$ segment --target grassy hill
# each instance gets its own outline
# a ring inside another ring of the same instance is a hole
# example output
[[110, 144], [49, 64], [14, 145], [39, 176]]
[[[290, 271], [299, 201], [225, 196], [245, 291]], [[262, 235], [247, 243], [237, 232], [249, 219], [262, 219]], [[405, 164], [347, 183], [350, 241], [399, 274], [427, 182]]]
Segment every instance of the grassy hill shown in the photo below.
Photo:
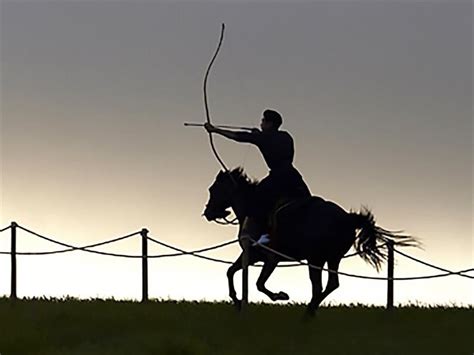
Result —
[[474, 351], [473, 331], [474, 327], [474, 308], [433, 308], [405, 307], [389, 312], [377, 307], [351, 306], [322, 308], [316, 317], [308, 321], [303, 319], [304, 307], [299, 305], [279, 306], [263, 304], [251, 304], [247, 315], [241, 316], [227, 303], [160, 302], [140, 303], [96, 300], [82, 301], [72, 299], [58, 300], [22, 300], [13, 304], [4, 298], [0, 300], [0, 355], [35, 354], [52, 355], [99, 354], [103, 355], [140, 354], [217, 354], [221, 355], [314, 354], [353, 354], [376, 355], [395, 354], [399, 355], [414, 354], [472, 355]]

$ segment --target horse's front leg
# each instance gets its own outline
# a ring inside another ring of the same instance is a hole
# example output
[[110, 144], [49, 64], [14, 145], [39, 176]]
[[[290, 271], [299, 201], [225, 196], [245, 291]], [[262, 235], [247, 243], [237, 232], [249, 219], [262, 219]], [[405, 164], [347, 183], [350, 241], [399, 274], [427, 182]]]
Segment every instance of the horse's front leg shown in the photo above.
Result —
[[[229, 295], [232, 300], [239, 310], [241, 305], [241, 300], [237, 299], [236, 291], [234, 285], [234, 274], [238, 271], [242, 269], [242, 261], [243, 253], [241, 253], [237, 259], [229, 268], [227, 272], [228, 283], [229, 291]], [[262, 259], [262, 255], [253, 248], [250, 248], [249, 253], [249, 266], [254, 264]]]
[[242, 258], [243, 254], [240, 254], [240, 255], [237, 259], [229, 268], [227, 272], [228, 283], [229, 291], [229, 295], [232, 300], [237, 307], [238, 308], [240, 308], [241, 302], [237, 297], [236, 292], [234, 285], [234, 274], [242, 268]]
[[278, 293], [274, 293], [269, 290], [264, 286], [266, 282], [272, 273], [275, 269], [279, 261], [278, 257], [270, 253], [264, 261], [264, 265], [257, 281], [257, 289], [261, 292], [267, 295], [272, 301], [285, 300], [289, 300], [289, 295], [282, 291]]

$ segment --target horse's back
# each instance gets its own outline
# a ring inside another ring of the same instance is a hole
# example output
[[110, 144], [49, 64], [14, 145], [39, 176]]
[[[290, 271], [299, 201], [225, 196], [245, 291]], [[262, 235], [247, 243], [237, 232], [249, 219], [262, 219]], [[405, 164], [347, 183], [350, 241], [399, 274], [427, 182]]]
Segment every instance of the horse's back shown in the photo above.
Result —
[[347, 212], [341, 207], [335, 203], [324, 199], [318, 196], [313, 196], [305, 201], [301, 201], [299, 206], [287, 211], [286, 216], [283, 212], [279, 219], [278, 236], [282, 247], [298, 258], [306, 258], [305, 254], [317, 252], [326, 255], [343, 255], [352, 244], [354, 235], [354, 229], [352, 225], [352, 220]]
[[326, 200], [318, 196], [314, 196], [312, 199], [311, 207], [314, 212], [313, 213], [317, 214], [321, 220], [331, 221], [336, 220], [340, 221], [342, 219], [348, 216], [348, 213], [340, 206], [332, 201]]

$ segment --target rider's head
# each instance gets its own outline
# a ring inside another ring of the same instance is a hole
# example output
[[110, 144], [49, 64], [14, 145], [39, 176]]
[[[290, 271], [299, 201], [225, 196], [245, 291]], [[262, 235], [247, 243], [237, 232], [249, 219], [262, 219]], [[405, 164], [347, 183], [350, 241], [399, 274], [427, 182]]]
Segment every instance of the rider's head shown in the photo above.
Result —
[[281, 115], [277, 112], [273, 110], [268, 109], [263, 112], [262, 122], [261, 120], [261, 127], [262, 131], [276, 130], [280, 127], [282, 123], [282, 119]]

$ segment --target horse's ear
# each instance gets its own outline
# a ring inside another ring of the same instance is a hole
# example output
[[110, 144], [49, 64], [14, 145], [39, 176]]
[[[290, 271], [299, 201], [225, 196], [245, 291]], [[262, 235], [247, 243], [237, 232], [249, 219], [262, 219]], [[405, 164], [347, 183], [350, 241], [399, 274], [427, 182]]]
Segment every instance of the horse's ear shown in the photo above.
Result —
[[243, 171], [243, 167], [239, 166], [240, 167], [237, 167], [231, 170], [231, 174], [233, 175], [237, 175], [237, 176], [241, 175]]
[[236, 178], [245, 177], [245, 175], [244, 170], [242, 166], [240, 166], [238, 167], [233, 170], [233, 174], [235, 177]]
[[226, 173], [222, 170], [220, 170], [216, 177], [216, 180], [221, 179], [225, 174]]

